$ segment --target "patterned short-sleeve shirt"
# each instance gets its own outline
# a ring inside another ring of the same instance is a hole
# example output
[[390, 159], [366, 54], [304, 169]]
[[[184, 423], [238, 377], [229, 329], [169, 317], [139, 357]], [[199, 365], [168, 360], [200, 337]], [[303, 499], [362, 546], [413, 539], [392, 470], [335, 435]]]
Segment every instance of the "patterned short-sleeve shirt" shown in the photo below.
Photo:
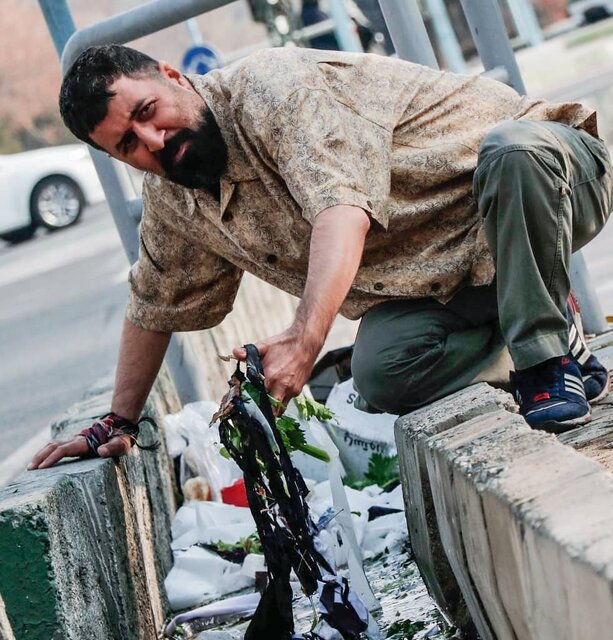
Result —
[[555, 104], [520, 96], [510, 88], [491, 79], [446, 73], [396, 59], [374, 55], [297, 49], [273, 49], [259, 52], [231, 66], [189, 79], [214, 115], [229, 149], [228, 167], [221, 180], [219, 200], [205, 191], [183, 188], [155, 175], [145, 176], [140, 258], [132, 270], [128, 319], [143, 328], [162, 331], [204, 329], [218, 324], [231, 309], [244, 270], [283, 290], [300, 297], [306, 281], [311, 226], [318, 213], [337, 204], [354, 205], [368, 212], [373, 222], [367, 236], [361, 265], [340, 313], [356, 319], [374, 305], [392, 299], [434, 297], [446, 303], [461, 286], [489, 284], [495, 272], [471, 188], [480, 142], [497, 123], [512, 119], [556, 120], [595, 133], [595, 112], [577, 103]]

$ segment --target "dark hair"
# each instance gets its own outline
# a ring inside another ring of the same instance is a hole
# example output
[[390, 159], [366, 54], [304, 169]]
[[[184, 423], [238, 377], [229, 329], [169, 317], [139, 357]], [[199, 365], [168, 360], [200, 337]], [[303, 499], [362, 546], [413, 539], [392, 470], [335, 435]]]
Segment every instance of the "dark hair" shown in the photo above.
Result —
[[94, 129], [107, 115], [109, 100], [116, 94], [108, 89], [109, 85], [122, 76], [154, 75], [159, 73], [158, 62], [147, 55], [132, 48], [114, 44], [89, 47], [78, 57], [64, 78], [59, 95], [59, 108], [64, 123], [77, 138], [99, 149], [100, 147], [93, 142], [89, 135]]

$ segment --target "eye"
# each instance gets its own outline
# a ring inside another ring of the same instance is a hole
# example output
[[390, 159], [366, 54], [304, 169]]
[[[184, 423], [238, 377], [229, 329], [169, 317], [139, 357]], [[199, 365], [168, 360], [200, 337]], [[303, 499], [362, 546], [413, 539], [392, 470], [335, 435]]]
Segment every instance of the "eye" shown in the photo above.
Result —
[[146, 120], [152, 116], [154, 111], [154, 103], [152, 102], [143, 106], [139, 112], [138, 115], [139, 120], [143, 121]]

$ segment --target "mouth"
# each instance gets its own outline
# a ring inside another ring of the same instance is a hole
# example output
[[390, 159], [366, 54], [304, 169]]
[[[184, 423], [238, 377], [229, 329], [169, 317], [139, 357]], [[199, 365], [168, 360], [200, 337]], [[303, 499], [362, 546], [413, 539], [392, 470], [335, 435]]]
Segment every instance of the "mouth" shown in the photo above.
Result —
[[173, 164], [176, 166], [178, 162], [179, 163], [186, 151], [189, 146], [189, 141], [184, 141], [180, 146], [173, 158]]

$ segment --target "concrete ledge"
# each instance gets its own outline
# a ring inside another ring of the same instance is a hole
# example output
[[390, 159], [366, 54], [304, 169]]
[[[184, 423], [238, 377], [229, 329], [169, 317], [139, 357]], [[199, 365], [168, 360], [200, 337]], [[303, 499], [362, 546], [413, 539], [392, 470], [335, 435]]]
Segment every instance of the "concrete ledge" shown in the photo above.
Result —
[[[170, 550], [170, 518], [174, 511], [174, 489], [162, 437], [145, 428], [141, 431], [146, 442], [160, 436], [162, 449], [155, 453], [136, 451], [118, 461], [95, 459], [63, 464], [48, 470], [24, 473], [0, 492], [0, 591], [12, 632], [17, 639], [108, 640], [112, 638], [148, 640], [156, 637], [168, 610], [162, 583], [172, 561]], [[69, 437], [91, 422], [91, 418], [109, 410], [109, 384], [103, 384], [54, 425], [52, 431], [58, 437]], [[178, 410], [178, 400], [167, 375], [162, 372], [143, 412], [159, 421], [167, 412]]]
[[512, 409], [514, 404], [511, 396], [503, 391], [495, 389], [484, 383], [479, 383], [398, 419], [395, 426], [395, 431], [410, 539], [415, 558], [426, 585], [446, 617], [463, 631], [468, 638], [476, 638], [476, 631], [457, 581], [449, 563], [439, 534], [433, 498], [425, 460], [425, 452], [429, 438], [478, 416], [505, 408]]
[[[520, 417], [504, 409], [485, 412], [457, 425], [457, 409], [468, 406], [475, 386], [398, 421], [396, 431], [403, 471], [402, 476], [407, 502], [414, 550], [434, 598], [446, 597], [447, 613], [461, 616], [456, 623], [467, 618], [461, 607], [466, 606], [478, 634], [484, 640], [578, 640], [611, 636], [613, 618], [613, 476], [595, 462], [550, 435], [530, 429]], [[481, 405], [486, 408], [486, 397], [501, 393], [484, 388]], [[450, 604], [450, 598], [459, 590], [462, 599]], [[499, 396], [503, 408], [507, 402]]]

